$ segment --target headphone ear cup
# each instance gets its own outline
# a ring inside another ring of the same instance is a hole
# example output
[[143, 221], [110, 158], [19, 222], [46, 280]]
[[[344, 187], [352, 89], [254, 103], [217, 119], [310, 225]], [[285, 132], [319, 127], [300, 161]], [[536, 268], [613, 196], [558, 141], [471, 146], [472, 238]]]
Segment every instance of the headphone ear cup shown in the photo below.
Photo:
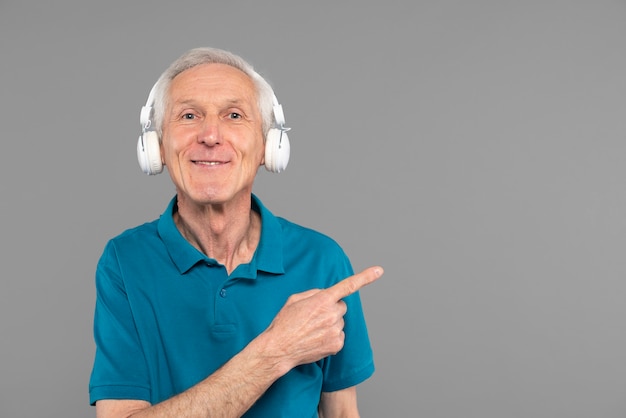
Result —
[[286, 131], [279, 129], [273, 128], [268, 131], [266, 136], [265, 153], [265, 166], [268, 171], [275, 173], [279, 173], [285, 170], [288, 164], [290, 155], [290, 143]]
[[139, 138], [137, 146], [137, 156], [139, 164], [143, 172], [149, 175], [155, 175], [161, 173], [163, 169], [160, 153], [160, 146], [158, 136], [155, 131], [146, 131]]

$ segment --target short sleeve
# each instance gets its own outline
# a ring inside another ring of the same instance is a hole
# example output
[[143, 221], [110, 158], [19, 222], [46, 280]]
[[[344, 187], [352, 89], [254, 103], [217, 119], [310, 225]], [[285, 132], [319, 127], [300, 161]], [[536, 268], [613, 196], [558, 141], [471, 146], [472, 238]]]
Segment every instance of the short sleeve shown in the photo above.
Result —
[[133, 317], [133, 313], [128, 299], [118, 261], [114, 242], [110, 241], [107, 245], [98, 263], [96, 271], [96, 305], [94, 319], [94, 336], [96, 347], [96, 353], [89, 386], [90, 402], [93, 406], [97, 400], [106, 399], [133, 399], [150, 401], [150, 391], [148, 374], [145, 359]]
[[[347, 305], [347, 311], [344, 317], [345, 325], [344, 324], [345, 340], [343, 349], [335, 355], [327, 358], [323, 363], [324, 377], [322, 388], [322, 392], [331, 392], [351, 387], [363, 382], [373, 374], [375, 369], [373, 355], [366, 324], [359, 292], [357, 292], [343, 299]], [[355, 274], [347, 256], [341, 250], [337, 260], [338, 272], [338, 281]]]

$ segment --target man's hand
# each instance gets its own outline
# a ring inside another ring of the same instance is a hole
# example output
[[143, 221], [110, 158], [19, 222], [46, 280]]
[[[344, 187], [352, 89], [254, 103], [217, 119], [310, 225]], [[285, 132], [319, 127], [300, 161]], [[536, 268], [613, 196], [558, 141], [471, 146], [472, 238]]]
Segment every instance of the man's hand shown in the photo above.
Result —
[[342, 299], [356, 292], [363, 287], [375, 281], [382, 276], [384, 270], [380, 267], [371, 267], [349, 277], [326, 289], [314, 289], [293, 295], [286, 302], [264, 334], [269, 338], [271, 348], [266, 352], [269, 356], [274, 358], [275, 362], [285, 367], [284, 373], [299, 365], [311, 363], [327, 356], [335, 354], [343, 348], [345, 335], [343, 331], [344, 325], [343, 317], [347, 310], [347, 306]]

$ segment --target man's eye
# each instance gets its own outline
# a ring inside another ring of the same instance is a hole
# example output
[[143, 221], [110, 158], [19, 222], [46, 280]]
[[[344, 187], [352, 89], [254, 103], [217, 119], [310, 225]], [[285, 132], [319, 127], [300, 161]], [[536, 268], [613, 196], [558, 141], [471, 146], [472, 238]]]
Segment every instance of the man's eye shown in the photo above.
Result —
[[195, 119], [195, 115], [191, 113], [187, 113], [183, 114], [182, 118], [187, 120], [191, 120]]
[[241, 115], [240, 114], [235, 112], [231, 112], [229, 115], [230, 118], [233, 119], [240, 119], [241, 117]]

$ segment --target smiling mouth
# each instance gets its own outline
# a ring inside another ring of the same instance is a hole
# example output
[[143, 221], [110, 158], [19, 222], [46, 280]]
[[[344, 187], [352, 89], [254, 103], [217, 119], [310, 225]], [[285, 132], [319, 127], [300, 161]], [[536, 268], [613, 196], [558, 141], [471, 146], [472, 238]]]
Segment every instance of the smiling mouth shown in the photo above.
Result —
[[214, 161], [192, 161], [196, 164], [211, 166], [223, 165], [226, 162]]

